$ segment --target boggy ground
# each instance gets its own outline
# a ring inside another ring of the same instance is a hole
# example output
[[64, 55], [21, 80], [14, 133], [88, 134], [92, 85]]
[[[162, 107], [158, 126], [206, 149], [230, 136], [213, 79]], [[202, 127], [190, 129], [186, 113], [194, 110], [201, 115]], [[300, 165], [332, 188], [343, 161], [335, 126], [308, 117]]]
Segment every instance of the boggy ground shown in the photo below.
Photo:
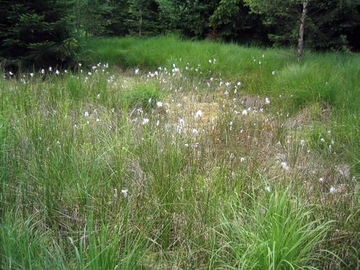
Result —
[[216, 76], [189, 76], [199, 67], [187, 65], [182, 69], [173, 64], [169, 68], [159, 67], [155, 72], [132, 69], [123, 72], [100, 63], [75, 74], [55, 72], [45, 79], [40, 74], [24, 75], [21, 80], [3, 79], [1, 87], [1, 139], [2, 204], [1, 241], [2, 267], [9, 270], [14, 264], [21, 268], [38, 267], [44, 269], [138, 269], [210, 269], [225, 268], [254, 269], [315, 267], [322, 269], [355, 267], [358, 263], [356, 246], [360, 246], [357, 239], [359, 201], [357, 176], [349, 163], [343, 157], [343, 145], [337, 141], [338, 135], [332, 120], [333, 108], [324, 102], [312, 102], [297, 110], [291, 110], [281, 105], [287, 102], [292, 94], [273, 96], [249, 94], [247, 81], [222, 79]]

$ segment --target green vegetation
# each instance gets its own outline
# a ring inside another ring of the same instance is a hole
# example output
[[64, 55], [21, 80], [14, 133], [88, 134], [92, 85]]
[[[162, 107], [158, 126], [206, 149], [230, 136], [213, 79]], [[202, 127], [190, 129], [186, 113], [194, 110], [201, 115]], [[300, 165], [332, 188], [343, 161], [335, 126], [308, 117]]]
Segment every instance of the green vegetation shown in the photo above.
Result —
[[44, 0], [35, 2], [1, 0], [2, 9], [0, 13], [0, 67], [15, 72], [21, 71], [25, 68], [49, 66], [69, 66], [76, 56], [76, 52], [78, 48], [78, 42], [74, 35], [74, 31], [72, 18], [69, 13], [73, 6], [73, 2], [69, 1], [48, 1]]
[[[73, 68], [78, 59], [82, 41], [91, 42], [88, 38], [118, 37], [153, 37], [173, 34], [187, 39], [221, 41], [244, 45], [255, 44], [268, 47], [273, 46], [291, 48], [298, 46], [298, 59], [301, 61], [304, 50], [355, 52], [360, 50], [358, 35], [360, 28], [360, 1], [318, 0], [274, 0], [270, 2], [263, 0], [210, 0], [206, 1], [174, 0], [80, 0], [76, 1], [54, 0], [44, 0], [33, 2], [18, 0], [1, 0], [0, 21], [0, 67], [16, 73], [48, 66], [65, 68]], [[107, 57], [124, 53], [124, 49], [113, 51]], [[150, 55], [146, 54], [151, 63], [168, 58], [150, 59]], [[150, 63], [140, 61], [135, 64], [146, 65]], [[122, 60], [116, 56], [117, 62]]]
[[323, 240], [327, 232], [330, 228], [329, 223], [324, 223], [319, 220], [314, 220], [312, 216], [313, 214], [310, 207], [303, 207], [304, 202], [298, 201], [297, 197], [290, 199], [287, 192], [270, 194], [268, 199], [264, 199], [260, 202], [253, 198], [250, 206], [239, 208], [243, 210], [239, 212], [238, 199], [233, 203], [236, 207], [231, 208], [233, 220], [224, 216], [224, 223], [221, 224], [222, 230], [221, 236], [225, 238], [224, 243], [229, 252], [220, 257], [225, 265], [231, 263], [238, 269], [302, 269], [311, 264], [311, 260], [315, 261], [319, 259], [317, 252], [314, 252], [314, 247]]
[[127, 38], [88, 40], [76, 72], [51, 70], [20, 74], [16, 77], [7, 72], [0, 83], [0, 269], [355, 269], [360, 267], [359, 215], [360, 205], [359, 185], [360, 169], [360, 121], [359, 56], [335, 53], [319, 54], [307, 52], [302, 64], [298, 64], [294, 53], [290, 50], [256, 48], [217, 43], [183, 41], [171, 36], [146, 39]]

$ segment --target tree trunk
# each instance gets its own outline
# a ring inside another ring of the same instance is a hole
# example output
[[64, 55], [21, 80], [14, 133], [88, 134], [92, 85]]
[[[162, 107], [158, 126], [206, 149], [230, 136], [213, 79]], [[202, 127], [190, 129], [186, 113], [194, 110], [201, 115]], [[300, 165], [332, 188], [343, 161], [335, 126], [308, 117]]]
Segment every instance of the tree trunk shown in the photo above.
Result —
[[305, 22], [307, 10], [308, 2], [308, 0], [303, 2], [303, 6], [302, 13], [300, 21], [299, 35], [298, 44], [298, 62], [301, 62], [303, 56], [304, 48], [304, 36]]
[[139, 24], [138, 34], [140, 38], [142, 35], [142, 30], [143, 18], [143, 14], [141, 9], [140, 13]]

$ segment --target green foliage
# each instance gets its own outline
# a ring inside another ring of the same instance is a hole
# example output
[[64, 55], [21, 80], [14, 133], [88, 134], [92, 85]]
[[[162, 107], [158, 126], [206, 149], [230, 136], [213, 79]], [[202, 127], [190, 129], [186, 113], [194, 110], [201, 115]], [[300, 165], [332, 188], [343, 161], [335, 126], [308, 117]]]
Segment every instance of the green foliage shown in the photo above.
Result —
[[129, 28], [129, 32], [134, 35], [139, 37], [144, 36], [149, 36], [159, 34], [160, 27], [159, 16], [159, 8], [157, 2], [154, 0], [151, 1], [147, 0], [129, 0], [129, 18], [127, 24]]
[[[77, 73], [61, 72], [20, 74], [20, 80], [5, 72], [7, 79], [0, 81], [0, 199], [0, 269], [211, 269], [298, 269], [355, 269], [359, 266], [358, 215], [360, 207], [358, 175], [359, 131], [359, 57], [336, 53], [323, 54], [307, 53], [301, 66], [288, 50], [242, 47], [211, 42], [189, 42], [170, 37], [139, 39], [130, 37], [122, 39], [89, 40], [88, 60], [96, 59], [96, 65], [82, 64]], [[97, 62], [112, 59], [119, 66], [112, 68]], [[153, 106], [155, 101], [162, 101], [155, 109], [140, 110], [140, 107]], [[298, 110], [293, 94], [305, 101]], [[297, 93], [295, 88], [312, 90], [307, 93]]]
[[115, 229], [104, 223], [96, 224], [93, 214], [90, 214], [86, 226], [84, 229], [84, 237], [86, 241], [75, 240], [71, 237], [69, 238], [76, 260], [77, 269], [132, 269], [141, 268], [142, 253], [144, 249], [144, 241], [140, 240], [140, 236], [136, 231], [132, 231], [126, 223], [119, 222]]
[[160, 96], [158, 88], [158, 86], [149, 84], [137, 84], [130, 90], [124, 92], [121, 101], [124, 105], [122, 106], [128, 106], [131, 108], [135, 107], [139, 107], [145, 110], [148, 110], [155, 107], [156, 106], [156, 102], [159, 100]]
[[244, 2], [248, 5], [253, 12], [262, 15], [263, 24], [268, 28], [268, 35], [270, 40], [277, 46], [284, 46], [282, 45], [292, 46], [296, 45], [298, 35], [299, 21], [301, 10], [300, 6], [301, 2], [300, 0], [286, 1], [279, 0], [268, 2], [270, 1], [256, 0], [245, 0]]
[[[64, 269], [68, 266], [64, 260], [64, 253], [60, 246], [50, 240], [52, 236], [50, 231], [42, 232], [40, 228], [37, 228], [35, 221], [36, 216], [22, 217], [20, 213], [15, 213], [7, 212], [0, 225], [0, 240], [1, 260], [0, 265], [2, 269], [28, 269], [41, 268]], [[52, 252], [48, 252], [50, 249]]]
[[[64, 66], [73, 65], [76, 60], [79, 46], [78, 40], [89, 37], [112, 36], [156, 36], [169, 33], [188, 38], [197, 39], [209, 38], [214, 40], [229, 41], [244, 44], [252, 44], [294, 47], [298, 39], [299, 20], [302, 10], [302, 0], [287, 1], [241, 0], [182, 1], [178, 0], [87, 0], [73, 1], [43, 0], [36, 3], [19, 1], [2, 0], [0, 15], [0, 56], [1, 66], [6, 66], [10, 69], [19, 69], [23, 66], [40, 68], [51, 66]], [[347, 52], [359, 50], [360, 46], [357, 36], [360, 28], [359, 1], [311, 0], [308, 6], [308, 15], [305, 22], [305, 47], [317, 50], [342, 50]], [[122, 52], [117, 52], [118, 57]]]
[[160, 9], [163, 15], [169, 22], [168, 24], [171, 31], [177, 32], [186, 37], [195, 38], [199, 39], [204, 38], [208, 35], [210, 31], [209, 24], [209, 18], [213, 13], [217, 5], [217, 1], [205, 1], [201, 0], [195, 1], [169, 0], [162, 0], [158, 1], [160, 5]]
[[112, 20], [107, 16], [116, 10], [106, 1], [100, 0], [81, 0], [79, 1], [75, 1], [75, 4], [73, 8], [74, 20], [77, 34], [81, 36], [84, 35], [87, 37], [90, 36], [101, 36], [106, 34], [106, 28], [111, 24]]
[[229, 260], [228, 264], [237, 269], [312, 269], [311, 264], [316, 260], [320, 259], [320, 252], [315, 250], [317, 249], [329, 229], [329, 223], [324, 223], [319, 220], [313, 220], [313, 211], [305, 207], [298, 201], [292, 198], [285, 192], [276, 192], [271, 194], [263, 201], [253, 198], [253, 207], [249, 209], [248, 207], [243, 206], [239, 208], [238, 203], [234, 202], [231, 214], [233, 215], [233, 219], [225, 218], [221, 226], [225, 242], [224, 249], [229, 249]]
[[[271, 71], [280, 69], [289, 60], [291, 60], [291, 52], [284, 50], [270, 50], [251, 47], [240, 47], [233, 44], [224, 44], [207, 41], [197, 42], [197, 43], [186, 41], [170, 35], [170, 36], [157, 37], [144, 40], [131, 37], [119, 39], [113, 38], [89, 40], [84, 46], [83, 59], [94, 62], [99, 60], [125, 68], [134, 67], [138, 67], [147, 71], [156, 69], [159, 67], [164, 67], [172, 69], [174, 62], [183, 70], [194, 75], [208, 77], [221, 74], [224, 79], [231, 78], [235, 80], [238, 79], [242, 81], [246, 78], [245, 72], [250, 71], [259, 70], [271, 78]], [[185, 70], [187, 63], [194, 69]], [[259, 78], [255, 76], [253, 79], [255, 83], [259, 82]], [[218, 60], [214, 63], [209, 61]], [[194, 68], [200, 65], [197, 69], [199, 72]]]
[[360, 23], [360, 3], [357, 1], [337, 1], [334, 0], [330, 1], [313, 1], [309, 6], [309, 18], [307, 22], [308, 27], [307, 36], [307, 46], [319, 50], [325, 50], [348, 51], [358, 44], [354, 40], [354, 32]]
[[34, 3], [24, 3], [21, 1], [3, 1], [3, 7], [7, 12], [5, 18], [2, 19], [2, 24], [6, 27], [2, 27], [0, 33], [0, 39], [2, 44], [0, 50], [1, 57], [7, 60], [6, 65], [11, 65], [20, 67], [21, 65], [28, 66], [34, 65], [36, 68], [42, 67], [53, 66], [70, 63], [75, 57], [78, 45], [73, 35], [72, 19], [69, 15], [69, 10], [71, 7], [71, 2], [48, 1], [42, 1]]
[[359, 60], [351, 56], [340, 56], [329, 54], [323, 54], [317, 55], [313, 53], [309, 53], [305, 58], [309, 60], [302, 65], [295, 64], [287, 66], [284, 70], [279, 70], [277, 74], [274, 78], [275, 82], [271, 87], [274, 94], [291, 96], [295, 108], [300, 108], [309, 103], [315, 102], [319, 102], [323, 104], [327, 104], [340, 110], [344, 109], [358, 113], [358, 109], [357, 105], [360, 100], [358, 96], [360, 89], [353, 84], [355, 76], [358, 76], [358, 70], [351, 68], [358, 64]]
[[127, 21], [129, 17], [129, 0], [112, 0], [108, 2], [110, 7], [111, 11], [110, 13], [106, 14], [106, 18], [108, 21], [108, 23], [105, 28], [106, 33], [105, 34], [109, 36], [124, 36], [130, 33], [128, 28]]
[[[5, 108], [0, 107], [0, 193], [2, 194], [5, 192], [6, 188], [6, 184], [10, 176], [8, 168], [9, 164], [10, 165], [9, 161], [9, 157], [8, 154], [11, 143], [11, 137], [8, 125], [8, 116], [6, 111], [4, 110]], [[4, 219], [3, 215], [5, 211], [5, 205], [1, 204], [0, 205], [0, 220]], [[1, 96], [0, 94], [0, 98], [6, 98]], [[3, 100], [4, 103], [7, 100]], [[1, 199], [5, 199], [5, 196], [4, 198]]]
[[221, 0], [214, 12], [209, 19], [209, 25], [212, 29], [210, 37], [215, 38], [223, 40], [240, 41], [244, 43], [254, 41], [262, 38], [262, 31], [263, 27], [255, 22], [259, 22], [259, 18], [255, 14], [251, 14], [249, 8], [243, 4], [243, 1], [235, 0]]
[[[327, 1], [313, 0], [308, 2], [308, 14], [305, 23], [306, 47], [323, 50], [348, 50], [352, 45], [348, 43], [349, 38], [352, 39], [354, 30], [359, 24], [359, 4], [355, 1], [343, 1], [331, 0]], [[295, 46], [298, 36], [299, 20], [302, 10], [302, 0], [287, 1], [279, 0], [274, 1], [254, 0], [245, 0], [244, 2], [250, 7], [252, 11], [262, 15], [264, 25], [268, 26], [268, 32], [269, 38], [276, 46]]]

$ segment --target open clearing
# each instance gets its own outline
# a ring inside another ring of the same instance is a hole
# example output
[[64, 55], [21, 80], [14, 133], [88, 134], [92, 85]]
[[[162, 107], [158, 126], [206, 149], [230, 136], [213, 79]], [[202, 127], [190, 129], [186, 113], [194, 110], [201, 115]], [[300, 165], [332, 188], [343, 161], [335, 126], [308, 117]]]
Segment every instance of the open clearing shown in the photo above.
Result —
[[[254, 92], [265, 77], [269, 85], [292, 88], [292, 84], [283, 78], [302, 76], [308, 71], [290, 65], [275, 71], [261, 67], [240, 75], [222, 78], [211, 65], [209, 76], [205, 67], [174, 62], [169, 65], [152, 69], [129, 68], [124, 71], [100, 63], [72, 74], [54, 70], [1, 80], [0, 136], [1, 140], [1, 232], [2, 268], [7, 269], [19, 268], [64, 269], [266, 269], [273, 267], [280, 269], [313, 267], [319, 269], [355, 269], [359, 264], [357, 248], [360, 244], [358, 238], [360, 200], [356, 159], [351, 159], [351, 152], [359, 146], [355, 143], [349, 148], [358, 131], [357, 122], [341, 122], [348, 114], [340, 115], [338, 102], [326, 102], [327, 94], [313, 100], [300, 91], [276, 93], [263, 90]], [[326, 94], [327, 79], [314, 82], [303, 82], [300, 86], [317, 85]], [[259, 56], [266, 63], [266, 56]], [[222, 66], [221, 59], [215, 59]]]

